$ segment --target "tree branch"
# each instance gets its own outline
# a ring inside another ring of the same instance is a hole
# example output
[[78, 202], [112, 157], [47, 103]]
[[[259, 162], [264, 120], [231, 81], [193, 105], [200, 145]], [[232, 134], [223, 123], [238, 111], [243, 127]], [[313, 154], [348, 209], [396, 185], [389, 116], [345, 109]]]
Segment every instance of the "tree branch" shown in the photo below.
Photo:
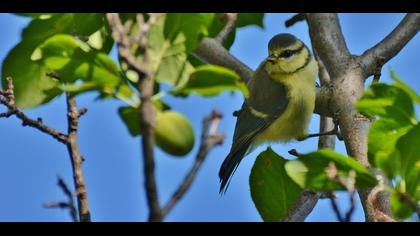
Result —
[[75, 186], [79, 212], [79, 218], [81, 222], [90, 222], [91, 220], [88, 202], [87, 190], [83, 174], [82, 164], [83, 160], [79, 150], [77, 141], [78, 129], [78, 125], [79, 119], [81, 115], [77, 107], [75, 98], [70, 95], [71, 94], [66, 93], [67, 110], [68, 128], [68, 142], [66, 143], [69, 155], [71, 159], [72, 168], [73, 172], [73, 178]]
[[247, 82], [252, 78], [253, 72], [248, 66], [244, 64], [239, 60], [227, 51], [217, 40], [210, 38], [204, 38], [198, 48], [194, 51], [194, 55], [203, 61], [207, 63], [216, 65], [223, 66], [232, 70], [239, 74], [244, 81]]
[[[327, 69], [331, 78], [331, 82], [328, 90], [330, 96], [326, 103], [330, 108], [338, 117], [341, 132], [343, 136], [348, 155], [354, 158], [378, 177], [385, 179], [382, 173], [370, 167], [367, 156], [367, 144], [368, 132], [371, 122], [371, 120], [358, 113], [354, 106], [357, 100], [363, 95], [364, 89], [365, 73], [362, 67], [356, 58], [350, 55], [345, 44], [340, 28], [336, 14], [317, 14], [308, 14], [307, 18], [312, 44]], [[367, 221], [380, 221], [384, 217], [378, 218], [376, 212], [380, 211], [382, 215], [387, 215], [392, 219], [391, 214], [388, 194], [381, 190], [376, 196], [379, 204], [373, 204], [369, 203], [369, 196], [375, 189], [359, 189], [359, 195], [361, 199]]]
[[211, 114], [203, 119], [203, 125], [200, 146], [199, 150], [192, 168], [186, 176], [181, 184], [178, 188], [174, 193], [166, 205], [162, 210], [164, 216], [166, 216], [174, 206], [183, 196], [190, 187], [200, 168], [202, 164], [207, 156], [209, 152], [214, 146], [222, 144], [224, 138], [224, 134], [217, 134], [216, 131], [220, 120], [222, 116], [222, 114], [214, 110]]
[[328, 72], [332, 78], [338, 77], [343, 70], [347, 65], [350, 59], [350, 54], [347, 47], [339, 24], [339, 20], [337, 14], [333, 13], [307, 13], [307, 20], [309, 27], [309, 31], [311, 38], [313, 47], [316, 48], [318, 54], [324, 63]]
[[[155, 110], [151, 99], [153, 95], [154, 85], [154, 76], [148, 68], [148, 58], [147, 49], [148, 39], [147, 35], [151, 25], [155, 23], [160, 15], [156, 13], [150, 14], [148, 21], [144, 22], [143, 14], [137, 14], [137, 22], [139, 29], [139, 34], [132, 37], [129, 36], [132, 24], [128, 21], [124, 27], [117, 13], [107, 13], [108, 22], [111, 28], [114, 40], [117, 42], [119, 55], [127, 64], [137, 72], [140, 78], [137, 85], [141, 92], [139, 96], [141, 102], [139, 109], [139, 117], [142, 136], [141, 140], [141, 144], [143, 155], [143, 165], [145, 177], [145, 185], [147, 201], [149, 209], [148, 221], [162, 221], [163, 217], [159, 202], [154, 170], [155, 169], [154, 154], [154, 130], [156, 119]], [[133, 44], [138, 44], [143, 55], [143, 62], [137, 61], [131, 50]]]
[[225, 26], [219, 33], [216, 37], [215, 40], [217, 41], [221, 44], [223, 44], [223, 43], [232, 31], [233, 30], [235, 29], [236, 22], [238, 13], [224, 13], [223, 15], [227, 22]]
[[288, 28], [297, 23], [298, 22], [307, 20], [306, 19], [306, 14], [304, 13], [299, 13], [295, 15], [289, 19], [285, 21], [285, 27]]
[[78, 121], [81, 116], [87, 112], [86, 107], [79, 110], [77, 108], [75, 99], [66, 94], [68, 126], [68, 135], [64, 134], [54, 129], [43, 124], [42, 119], [33, 120], [27, 117], [24, 113], [20, 111], [16, 105], [14, 93], [13, 81], [11, 77], [7, 77], [7, 86], [6, 90], [0, 90], [0, 103], [4, 105], [8, 108], [8, 111], [0, 114], [0, 117], [7, 117], [14, 115], [22, 120], [22, 125], [25, 126], [27, 125], [35, 128], [51, 136], [67, 146], [68, 152], [71, 159], [73, 177], [77, 194], [79, 217], [80, 221], [90, 221], [90, 214], [88, 206], [87, 191], [83, 175], [82, 164], [83, 159], [79, 151], [77, 143], [77, 137]]
[[366, 74], [365, 76], [366, 78], [374, 74], [378, 63], [384, 64], [396, 55], [417, 33], [420, 29], [420, 13], [408, 13], [402, 20], [396, 28], [381, 41], [371, 48], [365, 51], [360, 57], [360, 62]]

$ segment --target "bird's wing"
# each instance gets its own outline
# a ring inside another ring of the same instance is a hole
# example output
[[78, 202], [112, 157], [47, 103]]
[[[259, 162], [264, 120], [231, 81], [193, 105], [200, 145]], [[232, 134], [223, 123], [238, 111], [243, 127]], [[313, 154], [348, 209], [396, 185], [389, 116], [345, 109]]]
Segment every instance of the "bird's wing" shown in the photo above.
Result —
[[245, 155], [249, 147], [254, 140], [256, 136], [269, 126], [283, 113], [287, 106], [288, 102], [286, 87], [282, 84], [271, 79], [261, 65], [257, 70], [253, 79], [249, 82], [248, 87], [250, 91], [250, 96], [248, 100], [244, 102], [240, 111], [239, 112], [235, 129], [232, 147], [230, 152], [224, 161], [220, 169], [219, 174], [221, 185], [220, 192], [225, 191], [227, 187], [230, 178]]

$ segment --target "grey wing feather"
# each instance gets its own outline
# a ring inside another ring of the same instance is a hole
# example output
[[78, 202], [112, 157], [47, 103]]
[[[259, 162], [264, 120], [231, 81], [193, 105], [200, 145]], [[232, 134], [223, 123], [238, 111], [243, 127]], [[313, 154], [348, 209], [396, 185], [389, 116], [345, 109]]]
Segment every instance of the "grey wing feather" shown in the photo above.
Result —
[[228, 190], [227, 189], [230, 178], [233, 174], [250, 146], [256, 135], [260, 133], [268, 124], [265, 120], [257, 117], [253, 115], [247, 107], [246, 103], [244, 103], [238, 117], [236, 125], [235, 130], [232, 147], [229, 154], [225, 159], [220, 169], [219, 174], [220, 182], [221, 180], [220, 192]]
[[[250, 96], [248, 100], [244, 102], [238, 116], [234, 134], [232, 147], [228, 155], [223, 162], [219, 172], [219, 176], [221, 184], [220, 188], [220, 192], [224, 192], [227, 190], [228, 184], [232, 176], [239, 164], [246, 154], [248, 149], [256, 136], [269, 126], [269, 125], [283, 113], [287, 106], [288, 102], [286, 87], [281, 83], [273, 81], [265, 71], [262, 63], [257, 70], [253, 79], [249, 82], [248, 87], [250, 91]], [[269, 115], [265, 118], [261, 118], [252, 114], [249, 107]], [[258, 88], [256, 87], [254, 83], [258, 83]]]

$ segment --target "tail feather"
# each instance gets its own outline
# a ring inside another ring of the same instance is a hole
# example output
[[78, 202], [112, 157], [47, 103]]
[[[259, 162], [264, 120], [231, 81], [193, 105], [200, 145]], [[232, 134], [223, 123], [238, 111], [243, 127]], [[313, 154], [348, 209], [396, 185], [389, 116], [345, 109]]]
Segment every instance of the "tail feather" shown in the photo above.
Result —
[[227, 189], [230, 182], [232, 176], [236, 170], [239, 164], [244, 157], [246, 152], [247, 148], [243, 148], [235, 151], [231, 151], [225, 159], [219, 171], [220, 185], [221, 183], [219, 193], [225, 193]]

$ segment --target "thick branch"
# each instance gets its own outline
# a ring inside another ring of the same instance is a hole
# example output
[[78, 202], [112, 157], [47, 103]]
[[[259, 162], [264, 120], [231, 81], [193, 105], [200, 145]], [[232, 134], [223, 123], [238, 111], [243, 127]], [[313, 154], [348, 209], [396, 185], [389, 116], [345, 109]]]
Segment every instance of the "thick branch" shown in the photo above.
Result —
[[348, 50], [339, 24], [339, 20], [337, 14], [333, 13], [307, 13], [307, 20], [309, 27], [309, 32], [312, 40], [312, 44], [314, 48], [316, 48], [318, 54], [324, 63], [329, 73], [332, 78], [336, 78], [343, 70], [347, 65], [350, 58], [350, 54]]
[[[312, 44], [328, 71], [331, 78], [330, 86], [327, 87], [329, 91], [330, 96], [327, 100], [330, 108], [338, 117], [341, 132], [343, 136], [348, 155], [355, 158], [358, 162], [370, 169], [377, 176], [384, 177], [381, 173], [370, 167], [367, 156], [367, 147], [368, 131], [372, 121], [360, 114], [355, 108], [355, 103], [363, 95], [364, 87], [365, 73], [357, 60], [349, 54], [342, 35], [336, 14], [308, 14], [307, 18]], [[376, 194], [377, 198], [376, 204], [372, 204], [369, 200], [372, 193], [375, 189], [359, 189], [359, 194], [364, 208], [367, 221], [381, 221], [383, 218], [376, 217], [378, 212], [391, 218], [389, 197], [383, 190]]]
[[203, 126], [200, 147], [195, 159], [193, 166], [181, 184], [178, 188], [174, 193], [166, 205], [162, 210], [165, 217], [174, 206], [183, 196], [190, 187], [200, 168], [202, 164], [207, 156], [209, 152], [214, 146], [219, 145], [223, 142], [224, 138], [224, 134], [217, 134], [216, 132], [221, 116], [220, 112], [213, 111], [211, 115], [207, 117], [203, 120]]
[[252, 78], [253, 72], [249, 67], [244, 64], [231, 54], [216, 40], [211, 38], [204, 38], [199, 46], [195, 51], [194, 54], [199, 58], [205, 62], [216, 65], [223, 66], [232, 70], [239, 74], [244, 81], [247, 82]]
[[68, 138], [67, 147], [69, 155], [70, 155], [73, 173], [73, 178], [75, 186], [77, 199], [78, 200], [79, 218], [81, 222], [90, 222], [91, 220], [88, 202], [87, 190], [83, 174], [82, 164], [83, 160], [79, 150], [77, 141], [78, 127], [79, 118], [81, 115], [77, 107], [75, 98], [66, 93], [67, 108], [68, 128]]
[[[363, 67], [366, 74], [366, 78], [374, 74], [378, 63], [384, 64], [396, 55], [417, 33], [420, 29], [420, 13], [410, 13], [406, 15], [395, 29], [381, 41], [373, 47], [367, 50], [362, 54], [360, 58], [360, 62]], [[380, 62], [381, 59], [384, 62]]]

